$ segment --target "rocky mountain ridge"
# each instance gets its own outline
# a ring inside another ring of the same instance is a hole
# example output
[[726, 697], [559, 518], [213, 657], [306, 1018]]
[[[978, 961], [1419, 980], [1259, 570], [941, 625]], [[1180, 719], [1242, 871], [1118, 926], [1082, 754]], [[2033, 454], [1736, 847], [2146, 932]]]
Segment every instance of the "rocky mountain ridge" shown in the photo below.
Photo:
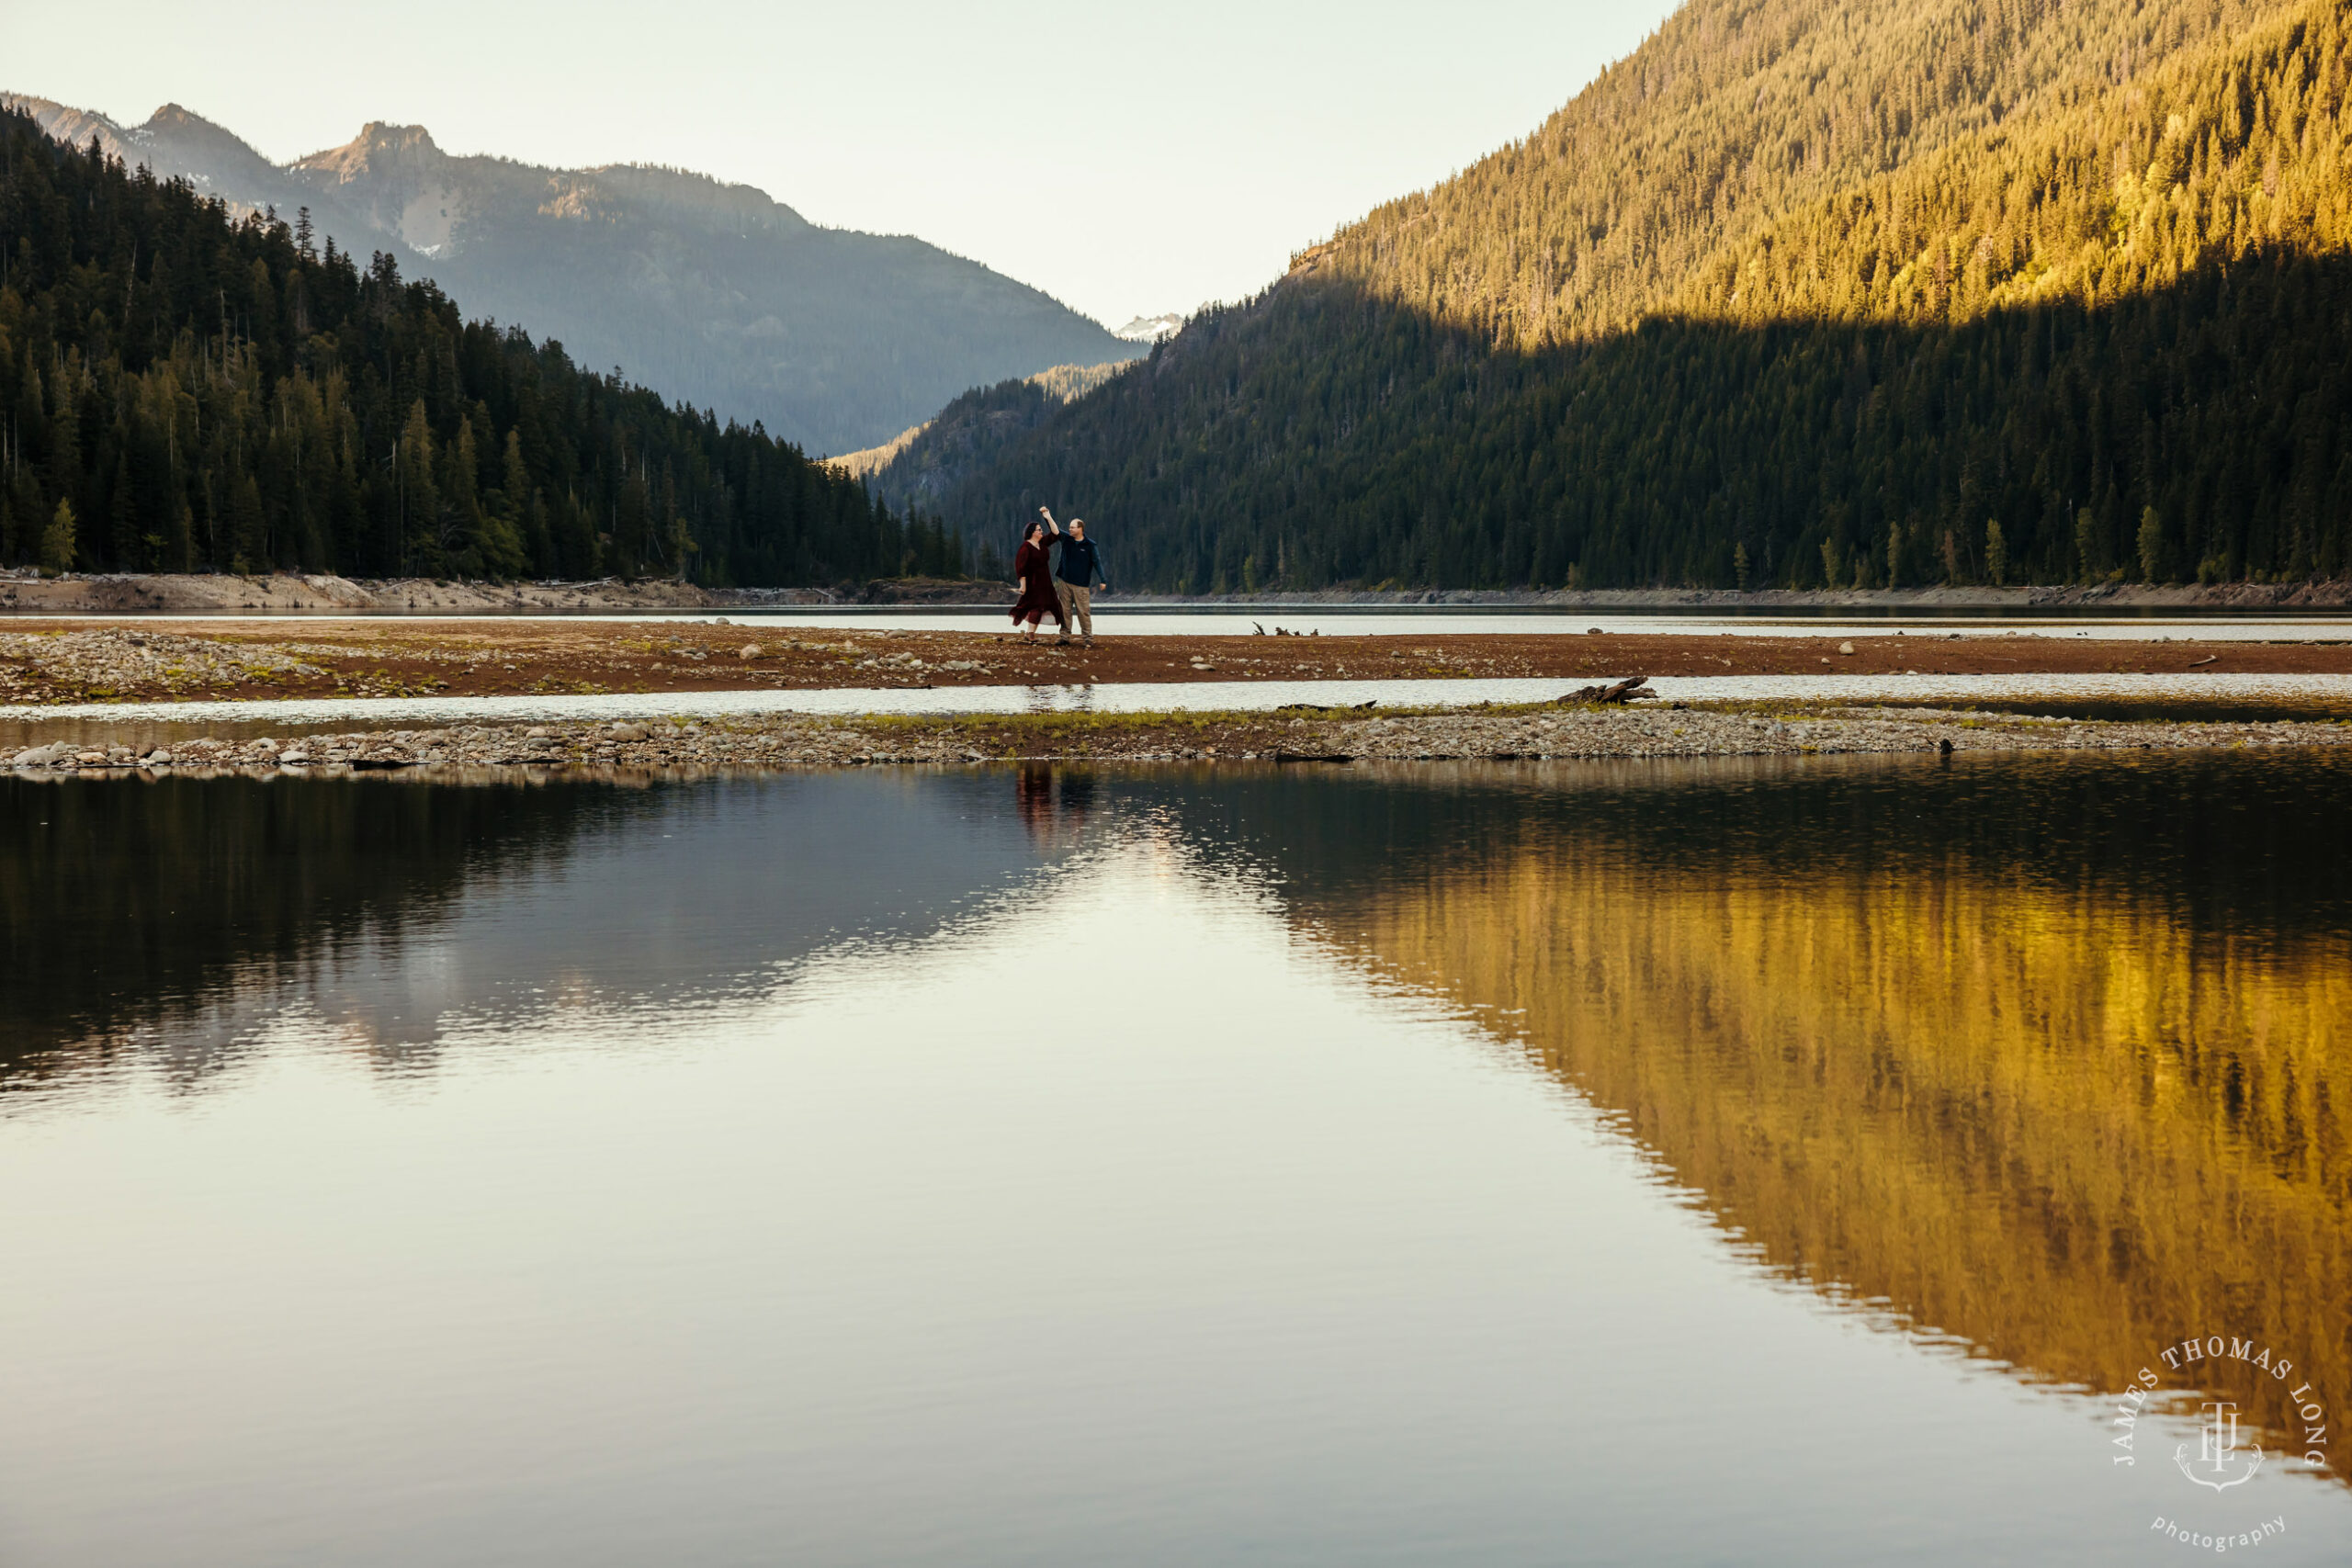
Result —
[[929, 415], [967, 388], [1065, 366], [1131, 357], [1144, 351], [1035, 289], [916, 239], [821, 228], [761, 190], [684, 170], [636, 164], [562, 170], [442, 150], [425, 127], [370, 121], [352, 141], [277, 165], [220, 125], [173, 104], [134, 127], [46, 99], [0, 93], [0, 105], [29, 112], [49, 134], [187, 181], [239, 213], [273, 210], [288, 222], [306, 207], [317, 233], [360, 255], [386, 251], [408, 276], [431, 276], [470, 315], [492, 317], [559, 340], [582, 364], [614, 366], [667, 395], [752, 421], [814, 453], [868, 447]]

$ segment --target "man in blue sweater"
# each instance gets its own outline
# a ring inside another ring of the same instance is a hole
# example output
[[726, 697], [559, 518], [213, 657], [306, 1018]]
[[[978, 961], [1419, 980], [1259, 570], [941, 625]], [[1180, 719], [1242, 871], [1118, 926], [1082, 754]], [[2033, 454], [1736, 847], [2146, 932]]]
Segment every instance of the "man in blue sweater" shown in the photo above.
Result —
[[1079, 628], [1086, 647], [1093, 646], [1091, 592], [1098, 582], [1106, 592], [1109, 585], [1103, 574], [1099, 546], [1088, 538], [1083, 519], [1074, 519], [1068, 534], [1064, 534], [1047, 508], [1039, 508], [1051, 531], [1047, 545], [1058, 547], [1055, 586], [1063, 612], [1063, 629], [1057, 641], [1068, 644], [1071, 628]]

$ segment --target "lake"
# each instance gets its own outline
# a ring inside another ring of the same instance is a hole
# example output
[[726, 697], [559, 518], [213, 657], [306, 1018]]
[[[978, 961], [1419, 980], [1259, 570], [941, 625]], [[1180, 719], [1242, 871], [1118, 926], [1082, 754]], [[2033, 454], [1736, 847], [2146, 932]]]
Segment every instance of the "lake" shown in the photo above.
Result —
[[2295, 751], [1343, 768], [867, 770], [707, 780], [0, 781], [0, 1563], [51, 1565], [1577, 1563], [2134, 1562], [2259, 1535], [2263, 1562], [2342, 1562], [2352, 1540], [2352, 758]]

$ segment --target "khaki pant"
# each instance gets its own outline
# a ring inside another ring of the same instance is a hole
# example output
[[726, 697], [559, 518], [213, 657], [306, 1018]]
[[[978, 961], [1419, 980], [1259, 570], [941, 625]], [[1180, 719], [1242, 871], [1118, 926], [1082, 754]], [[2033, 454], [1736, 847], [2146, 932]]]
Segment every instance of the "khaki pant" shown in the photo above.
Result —
[[1091, 609], [1091, 587], [1080, 586], [1056, 578], [1055, 585], [1063, 612], [1065, 633], [1075, 631], [1090, 639], [1093, 634]]

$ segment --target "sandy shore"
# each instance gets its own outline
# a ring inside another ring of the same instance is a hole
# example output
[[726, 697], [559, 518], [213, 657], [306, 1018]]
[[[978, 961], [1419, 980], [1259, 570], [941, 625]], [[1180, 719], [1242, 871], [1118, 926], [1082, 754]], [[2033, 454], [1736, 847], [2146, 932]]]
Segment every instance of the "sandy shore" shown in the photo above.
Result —
[[1379, 636], [1109, 636], [1093, 646], [1025, 643], [1001, 630], [887, 631], [843, 626], [779, 628], [675, 622], [375, 621], [212, 628], [64, 621], [0, 623], [0, 705], [355, 696], [408, 697], [883, 689], [1186, 682], [1553, 678], [1577, 684], [1625, 677], [1825, 674], [2352, 674], [2352, 643], [2124, 640], [1976, 631], [1849, 637], [1526, 633]]
[[27, 749], [7, 761], [19, 772], [50, 776], [96, 772], [127, 777], [229, 772], [334, 775], [369, 770], [507, 767], [539, 771], [767, 768], [891, 763], [966, 765], [999, 761], [1148, 762], [1179, 761], [1348, 763], [1353, 761], [1688, 757], [1855, 753], [2335, 746], [2352, 744], [2352, 724], [2324, 722], [2233, 723], [2064, 721], [1923, 710], [1619, 707], [1558, 705], [1430, 712], [1305, 711], [831, 718], [781, 715], [751, 721], [698, 720], [432, 728], [248, 739], [195, 738], [146, 752], [60, 742]]

